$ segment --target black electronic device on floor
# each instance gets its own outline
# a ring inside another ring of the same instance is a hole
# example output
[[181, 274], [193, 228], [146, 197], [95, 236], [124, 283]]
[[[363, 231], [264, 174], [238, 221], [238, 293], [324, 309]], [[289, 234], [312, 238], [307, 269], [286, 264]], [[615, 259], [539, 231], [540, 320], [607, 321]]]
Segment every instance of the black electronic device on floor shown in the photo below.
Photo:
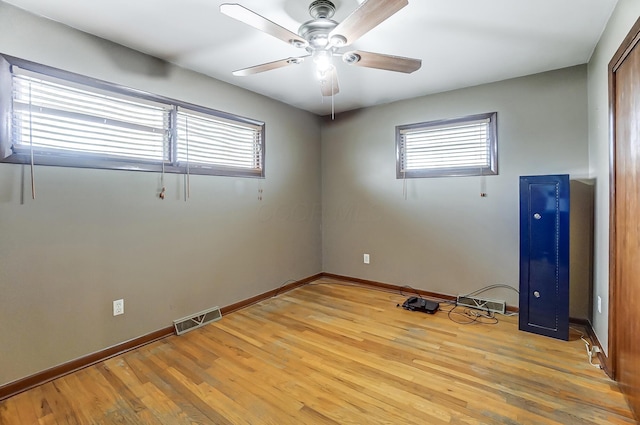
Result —
[[402, 307], [407, 310], [424, 312], [429, 314], [433, 314], [437, 311], [439, 307], [439, 303], [434, 301], [428, 300], [418, 297], [409, 297], [402, 305]]

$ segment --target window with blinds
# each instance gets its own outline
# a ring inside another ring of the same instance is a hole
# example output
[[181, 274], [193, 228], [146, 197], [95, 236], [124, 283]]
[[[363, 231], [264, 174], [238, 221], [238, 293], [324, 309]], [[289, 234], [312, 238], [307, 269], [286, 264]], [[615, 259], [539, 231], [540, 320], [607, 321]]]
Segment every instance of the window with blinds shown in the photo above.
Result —
[[400, 126], [396, 127], [396, 148], [397, 178], [485, 175], [497, 174], [497, 137], [496, 126], [497, 112], [454, 119], [436, 121]]
[[0, 161], [81, 167], [235, 176], [264, 177], [264, 123], [222, 112], [134, 90], [0, 54]]
[[177, 159], [180, 163], [189, 164], [189, 167], [208, 167], [215, 166], [259, 172], [262, 168], [262, 133], [260, 125], [242, 125], [236, 122], [218, 117], [209, 116], [184, 108], [178, 108], [177, 115]]
[[12, 123], [14, 150], [34, 150], [49, 153], [88, 153], [108, 157], [118, 157], [139, 160], [163, 161], [168, 159], [168, 136], [169, 110], [167, 106], [140, 102], [134, 99], [100, 93], [96, 90], [83, 89], [27, 75], [14, 74], [13, 79], [13, 115]]

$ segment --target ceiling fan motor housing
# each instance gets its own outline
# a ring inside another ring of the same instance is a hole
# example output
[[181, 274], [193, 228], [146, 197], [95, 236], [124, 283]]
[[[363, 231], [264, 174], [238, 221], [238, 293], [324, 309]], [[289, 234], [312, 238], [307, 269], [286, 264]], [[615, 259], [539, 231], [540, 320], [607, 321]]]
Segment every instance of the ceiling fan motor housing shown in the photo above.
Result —
[[309, 6], [309, 13], [313, 19], [302, 24], [298, 31], [299, 35], [309, 42], [308, 51], [312, 52], [319, 49], [327, 49], [329, 44], [328, 34], [339, 24], [331, 19], [335, 12], [335, 6], [331, 1], [325, 0], [315, 0]]
[[308, 41], [311, 50], [322, 49], [326, 48], [329, 43], [328, 35], [338, 24], [337, 22], [326, 18], [318, 19], [308, 21], [301, 25], [298, 32], [301, 37]]

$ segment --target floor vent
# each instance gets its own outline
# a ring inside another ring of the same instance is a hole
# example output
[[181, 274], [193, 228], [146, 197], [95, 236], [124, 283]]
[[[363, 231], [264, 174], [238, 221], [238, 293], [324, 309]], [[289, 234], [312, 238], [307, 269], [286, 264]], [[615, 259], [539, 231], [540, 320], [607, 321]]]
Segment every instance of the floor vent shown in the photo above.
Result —
[[484, 299], [475, 297], [461, 296], [457, 296], [457, 305], [486, 311], [504, 314], [506, 310], [506, 302], [504, 301]]
[[199, 328], [207, 324], [221, 319], [222, 315], [219, 307], [213, 307], [213, 308], [176, 320], [173, 321], [177, 335], [180, 335], [192, 330]]

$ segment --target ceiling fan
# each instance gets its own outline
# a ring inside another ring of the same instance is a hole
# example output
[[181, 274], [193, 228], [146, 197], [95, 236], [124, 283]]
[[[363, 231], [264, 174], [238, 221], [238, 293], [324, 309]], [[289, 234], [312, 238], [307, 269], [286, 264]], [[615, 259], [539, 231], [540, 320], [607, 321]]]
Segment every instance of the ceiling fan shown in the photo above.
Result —
[[348, 46], [408, 4], [408, 0], [366, 0], [340, 24], [332, 19], [336, 9], [333, 2], [326, 0], [315, 0], [309, 6], [309, 13], [313, 19], [301, 24], [297, 34], [236, 3], [225, 3], [220, 6], [220, 11], [224, 14], [277, 38], [295, 47], [307, 50], [306, 55], [284, 59], [237, 70], [232, 73], [237, 76], [245, 76], [301, 63], [307, 58], [311, 57], [316, 66], [318, 77], [321, 83], [322, 96], [332, 96], [339, 92], [336, 70], [333, 64], [333, 57], [341, 57], [346, 64], [398, 72], [411, 73], [421, 68], [421, 60], [358, 50], [340, 52], [341, 48]]

